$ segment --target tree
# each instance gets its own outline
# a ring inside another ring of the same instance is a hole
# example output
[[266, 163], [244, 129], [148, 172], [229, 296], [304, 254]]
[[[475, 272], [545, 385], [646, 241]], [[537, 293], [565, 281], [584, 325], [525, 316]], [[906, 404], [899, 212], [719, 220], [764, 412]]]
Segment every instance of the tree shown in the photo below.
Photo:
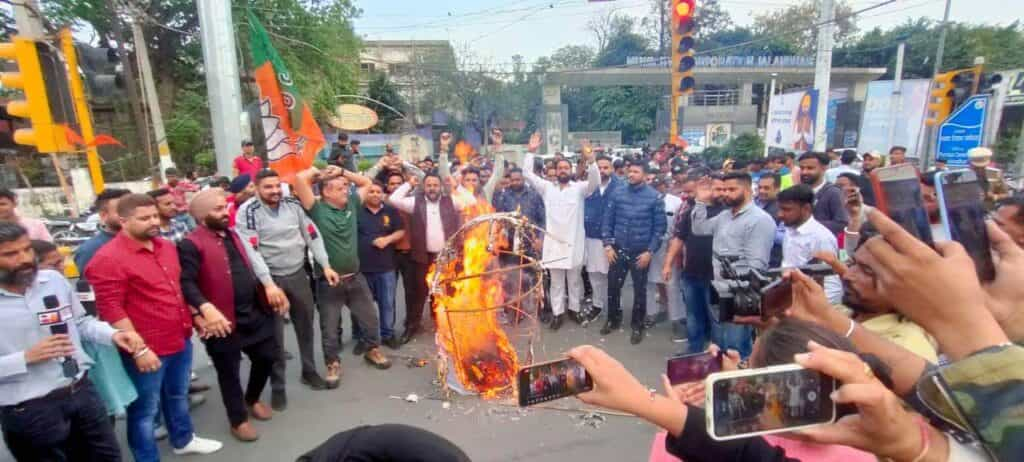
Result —
[[[785, 40], [793, 44], [800, 54], [813, 54], [817, 47], [817, 37], [819, 17], [818, 1], [812, 0], [805, 0], [801, 3], [792, 5], [783, 9], [755, 15], [753, 28], [755, 33], [760, 36], [780, 34]], [[840, 0], [835, 3], [836, 23], [835, 21], [834, 35], [836, 43], [842, 45], [852, 38], [857, 31], [851, 9], [847, 3]]]
[[[598, 51], [607, 49], [612, 38], [622, 36], [628, 34], [635, 34], [634, 29], [636, 25], [636, 19], [628, 15], [615, 12], [615, 10], [610, 10], [604, 15], [590, 20], [586, 25], [587, 30], [591, 32], [597, 42], [597, 47]], [[641, 40], [646, 42], [646, 39], [641, 37]]]
[[[386, 74], [382, 72], [376, 72], [369, 81], [367, 88], [367, 97], [385, 104], [403, 113], [407, 113], [406, 104], [395, 85], [391, 82]], [[379, 123], [370, 129], [372, 133], [394, 133], [401, 128], [402, 119], [390, 109], [380, 104], [371, 101], [366, 105], [378, 113]]]

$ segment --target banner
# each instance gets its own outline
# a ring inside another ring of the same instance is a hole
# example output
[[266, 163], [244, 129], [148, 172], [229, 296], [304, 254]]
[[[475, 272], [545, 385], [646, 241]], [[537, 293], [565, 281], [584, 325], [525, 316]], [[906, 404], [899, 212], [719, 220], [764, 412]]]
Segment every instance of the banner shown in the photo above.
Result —
[[766, 130], [766, 143], [771, 147], [797, 152], [813, 150], [815, 127], [815, 117], [818, 101], [817, 90], [810, 89], [796, 92], [782, 94], [771, 97], [769, 107], [769, 118]]
[[857, 149], [861, 153], [875, 150], [886, 154], [893, 144], [908, 147], [907, 156], [918, 157], [917, 146], [929, 96], [930, 81], [925, 79], [914, 79], [901, 81], [902, 104], [895, 115], [893, 137], [891, 144], [888, 139], [890, 128], [890, 121], [893, 117], [892, 106], [896, 101], [893, 92], [894, 81], [873, 81], [868, 84]]
[[266, 31], [252, 12], [248, 10], [252, 53], [255, 65], [255, 79], [260, 91], [260, 107], [261, 119], [266, 141], [267, 156], [270, 168], [278, 172], [287, 181], [298, 172], [311, 166], [317, 154], [326, 144], [322, 131], [316, 122], [309, 106], [300, 96], [285, 64], [272, 45]]

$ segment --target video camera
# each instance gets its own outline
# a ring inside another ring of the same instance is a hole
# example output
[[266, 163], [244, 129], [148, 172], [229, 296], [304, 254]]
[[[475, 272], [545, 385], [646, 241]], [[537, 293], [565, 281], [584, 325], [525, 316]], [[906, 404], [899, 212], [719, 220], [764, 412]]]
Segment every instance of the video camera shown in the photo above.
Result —
[[[718, 296], [719, 316], [719, 322], [731, 322], [735, 316], [761, 316], [767, 308], [763, 306], [767, 293], [779, 286], [782, 280], [783, 268], [774, 268], [766, 270], [750, 269], [741, 275], [734, 266], [741, 257], [714, 254], [721, 266], [721, 279], [716, 279], [711, 282]], [[785, 269], [798, 269], [805, 274], [820, 282], [824, 277], [836, 274], [828, 264], [815, 262], [804, 266]], [[785, 291], [789, 291], [788, 286]]]

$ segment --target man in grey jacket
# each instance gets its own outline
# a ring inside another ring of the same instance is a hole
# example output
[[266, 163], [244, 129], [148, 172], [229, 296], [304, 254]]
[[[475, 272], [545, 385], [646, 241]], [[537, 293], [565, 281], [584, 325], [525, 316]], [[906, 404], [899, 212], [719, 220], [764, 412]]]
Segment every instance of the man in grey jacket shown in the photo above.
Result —
[[[316, 371], [313, 348], [315, 333], [313, 321], [315, 307], [309, 277], [304, 268], [307, 247], [311, 250], [315, 260], [322, 266], [325, 278], [331, 286], [337, 285], [341, 277], [331, 268], [319, 230], [306, 213], [299, 201], [290, 197], [282, 199], [281, 182], [277, 173], [272, 170], [263, 170], [256, 175], [257, 196], [248, 200], [240, 207], [235, 229], [245, 242], [253, 247], [270, 271], [275, 283], [288, 297], [292, 322], [299, 346], [302, 368], [301, 381], [315, 390], [325, 389], [327, 384]], [[271, 405], [276, 410], [283, 410], [287, 405], [284, 374], [285, 366], [283, 343], [283, 317], [275, 316], [275, 339], [277, 343], [279, 356], [275, 362], [271, 380], [272, 396]]]

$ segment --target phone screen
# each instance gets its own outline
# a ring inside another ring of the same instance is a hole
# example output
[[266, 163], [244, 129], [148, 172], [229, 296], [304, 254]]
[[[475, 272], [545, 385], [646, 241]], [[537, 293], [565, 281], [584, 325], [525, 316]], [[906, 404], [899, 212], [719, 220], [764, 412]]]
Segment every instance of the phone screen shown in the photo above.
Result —
[[835, 417], [835, 408], [830, 396], [835, 387], [835, 380], [814, 370], [802, 369], [776, 371], [713, 380], [711, 399], [713, 407], [712, 436], [717, 439], [730, 439], [753, 434], [778, 432], [788, 429], [832, 422]]
[[790, 280], [780, 279], [765, 287], [762, 293], [761, 300], [762, 318], [767, 319], [783, 312], [792, 305], [792, 283]]
[[907, 231], [930, 246], [934, 245], [929, 220], [922, 200], [919, 180], [916, 176], [912, 178], [890, 180], [881, 182], [887, 204], [889, 217]]
[[703, 352], [670, 358], [667, 360], [666, 373], [669, 379], [670, 383], [674, 385], [682, 383], [701, 381], [710, 374], [722, 371], [722, 358], [721, 353], [717, 354], [713, 354], [709, 352]]
[[960, 177], [959, 172], [953, 172], [943, 176], [942, 192], [943, 200], [947, 220], [946, 227], [951, 239], [961, 243], [974, 262], [979, 279], [983, 281], [991, 281], [995, 276], [995, 272], [985, 220], [985, 213], [982, 200], [984, 193], [979, 183]]
[[518, 388], [519, 405], [523, 407], [579, 394], [593, 389], [593, 381], [582, 365], [572, 359], [565, 359], [556, 361], [531, 365], [520, 369], [518, 376], [519, 390]]

